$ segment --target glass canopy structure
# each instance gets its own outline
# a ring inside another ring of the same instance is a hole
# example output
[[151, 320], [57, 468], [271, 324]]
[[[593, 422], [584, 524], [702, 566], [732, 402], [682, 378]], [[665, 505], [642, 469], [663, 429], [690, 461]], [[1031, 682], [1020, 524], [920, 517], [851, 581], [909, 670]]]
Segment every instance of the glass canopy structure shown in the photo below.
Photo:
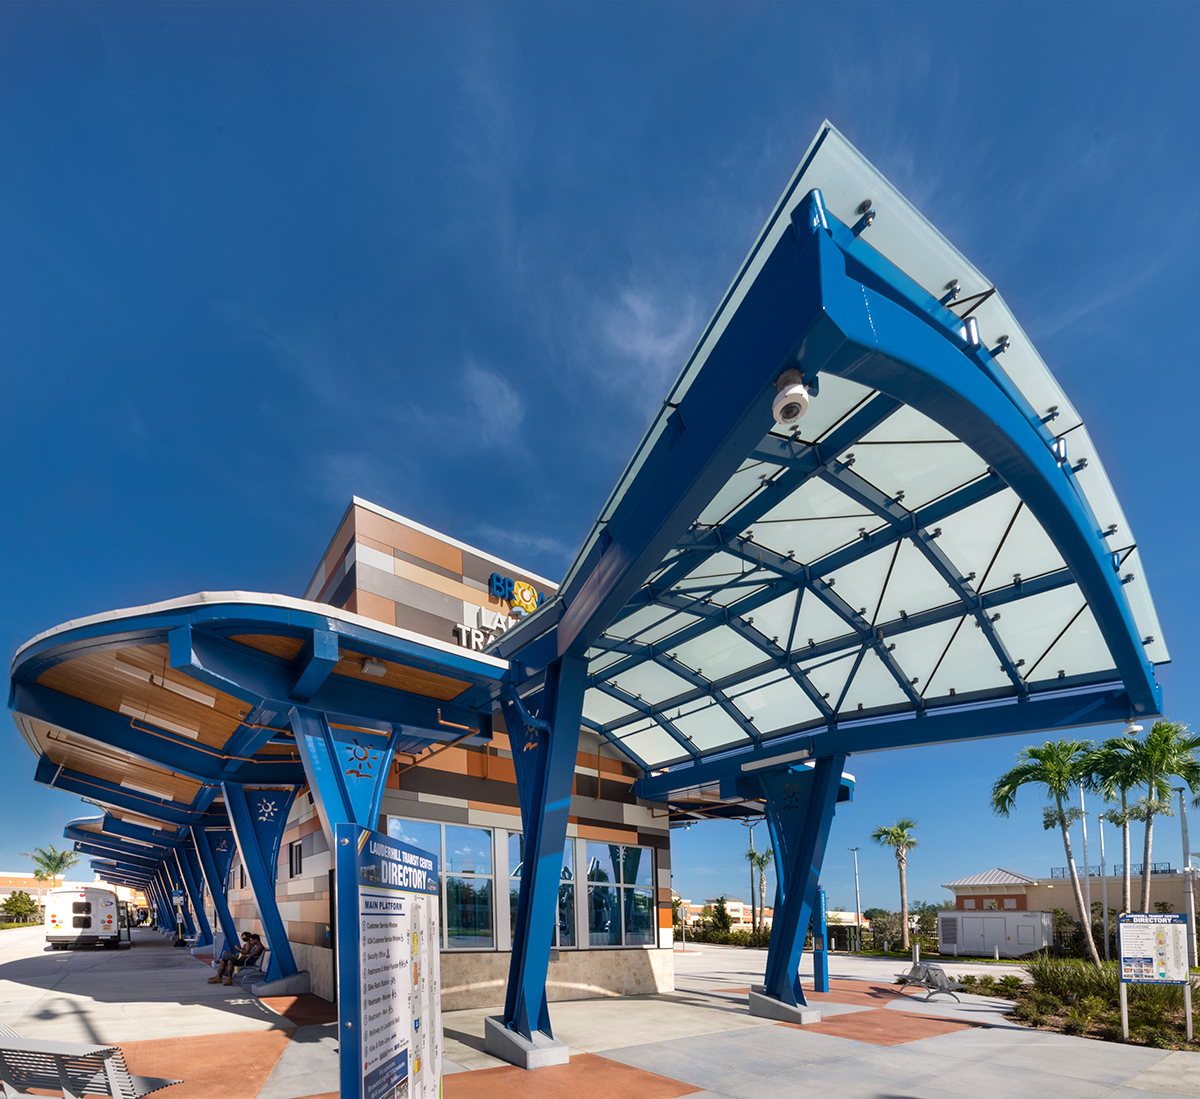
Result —
[[[14, 659], [11, 707], [38, 761], [38, 780], [86, 794], [107, 811], [72, 826], [77, 842], [160, 895], [201, 874], [217, 895], [223, 881], [214, 843], [233, 837], [248, 859], [266, 925], [279, 833], [263, 826], [265, 799], [313, 790], [325, 829], [349, 820], [373, 829], [381, 775], [394, 750], [489, 736], [494, 712], [503, 713], [519, 792], [525, 849], [504, 1015], [489, 1022], [488, 1048], [521, 1064], [542, 1063], [553, 1043], [545, 990], [580, 728], [592, 729], [640, 770], [637, 795], [678, 809], [723, 801], [760, 804], [770, 825], [781, 886], [763, 994], [751, 1009], [783, 1015], [805, 1000], [796, 975], [836, 803], [851, 795], [842, 770], [854, 752], [1142, 719], [1162, 710], [1153, 666], [1168, 659], [1134, 538], [1085, 426], [991, 283], [938, 233], [832, 126], [823, 125], [554, 595], [479, 655], [436, 644], [306, 601], [238, 594], [198, 597], [67, 625], [31, 641]], [[808, 409], [779, 411], [783, 392]], [[365, 750], [372, 767], [351, 768]]]

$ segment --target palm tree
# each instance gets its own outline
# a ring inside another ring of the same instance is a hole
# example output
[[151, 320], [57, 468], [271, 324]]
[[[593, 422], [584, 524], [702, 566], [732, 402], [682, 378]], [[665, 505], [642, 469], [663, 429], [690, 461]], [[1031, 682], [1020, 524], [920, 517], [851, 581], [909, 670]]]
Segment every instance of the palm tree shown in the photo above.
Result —
[[[1144, 803], [1145, 832], [1141, 900], [1141, 912], [1150, 912], [1150, 885], [1153, 820], [1155, 813], [1170, 812], [1170, 785], [1164, 781], [1171, 776], [1182, 778], [1194, 796], [1200, 791], [1200, 762], [1196, 758], [1195, 751], [1200, 745], [1200, 736], [1193, 735], [1183, 723], [1160, 720], [1155, 723], [1139, 746], [1143, 769], [1142, 780], [1147, 787], [1148, 795]], [[1165, 785], [1166, 794], [1161, 796]]]
[[1100, 967], [1100, 958], [1091, 932], [1090, 913], [1085, 914], [1082, 890], [1071, 846], [1069, 827], [1082, 814], [1078, 808], [1067, 808], [1065, 803], [1071, 787], [1079, 785], [1094, 746], [1091, 741], [1061, 740], [1022, 749], [1016, 766], [997, 779], [993, 786], [991, 800], [993, 811], [1007, 817], [1014, 806], [1018, 788], [1030, 784], [1043, 786], [1054, 801], [1054, 806], [1044, 810], [1044, 826], [1048, 829], [1059, 827], [1061, 831], [1070, 879], [1089, 954], [1096, 967]]
[[[1145, 781], [1144, 753], [1141, 742], [1127, 737], [1113, 737], [1104, 741], [1090, 753], [1084, 764], [1084, 782], [1086, 787], [1099, 793], [1109, 802], [1119, 798], [1121, 810], [1110, 810], [1105, 813], [1105, 819], [1121, 827], [1123, 855], [1122, 912], [1132, 912], [1130, 821], [1142, 817], [1139, 808], [1128, 804], [1128, 792]], [[1165, 778], [1160, 780], [1156, 796], [1160, 800], [1170, 798], [1170, 788]]]
[[892, 848], [898, 864], [901, 900], [902, 946], [906, 951], [909, 946], [909, 938], [906, 869], [908, 852], [918, 845], [916, 840], [911, 833], [917, 825], [915, 821], [905, 818], [895, 822], [891, 827], [881, 826], [872, 833], [872, 840], [882, 846]]
[[756, 928], [764, 926], [763, 921], [765, 910], [765, 897], [766, 893], [765, 870], [772, 860], [773, 852], [769, 848], [760, 853], [752, 850], [748, 853], [752, 868], [752, 879], [756, 871], [758, 875], [758, 923]]
[[80, 856], [72, 850], [59, 850], [51, 844], [44, 848], [38, 847], [31, 853], [21, 853], [21, 857], [31, 859], [42, 873], [43, 877], [51, 879], [51, 887], [55, 889], [57, 880], [80, 861]]

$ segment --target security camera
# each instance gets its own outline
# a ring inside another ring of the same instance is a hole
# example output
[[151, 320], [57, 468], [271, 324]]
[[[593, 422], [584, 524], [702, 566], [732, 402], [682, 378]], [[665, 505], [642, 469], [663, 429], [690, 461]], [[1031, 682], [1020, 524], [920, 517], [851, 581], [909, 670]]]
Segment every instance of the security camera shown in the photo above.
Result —
[[806, 413], [809, 402], [809, 390], [803, 382], [803, 376], [798, 370], [790, 369], [783, 372], [776, 383], [778, 392], [773, 402], [772, 411], [775, 422], [781, 426], [787, 427], [796, 423]]

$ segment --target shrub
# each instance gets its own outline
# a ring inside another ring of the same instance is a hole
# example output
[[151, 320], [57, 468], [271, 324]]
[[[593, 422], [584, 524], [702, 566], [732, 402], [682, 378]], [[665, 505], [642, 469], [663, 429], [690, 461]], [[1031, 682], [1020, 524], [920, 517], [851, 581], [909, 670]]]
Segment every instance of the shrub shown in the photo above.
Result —
[[1003, 995], [1009, 998], [1016, 998], [1021, 992], [1024, 985], [1020, 978], [1014, 975], [1006, 975], [997, 982], [999, 992]]
[[1087, 996], [1096, 996], [1106, 1003], [1118, 1003], [1119, 981], [1116, 962], [1103, 963], [1100, 969], [1088, 962], [1071, 959], [1037, 956], [1024, 964], [1023, 968], [1030, 977], [1035, 990], [1052, 994], [1060, 1000], [1069, 1002]]
[[980, 975], [976, 983], [977, 990], [982, 994], [988, 994], [995, 988], [995, 978], [991, 975]]
[[1173, 1048], [1178, 1043], [1179, 1037], [1174, 1030], [1163, 1027], [1148, 1027], [1141, 1030], [1139, 1037], [1146, 1044], [1154, 1048], [1165, 1049]]
[[978, 978], [973, 974], [965, 974], [958, 977], [958, 982], [969, 987], [974, 987]]
[[1062, 1003], [1058, 998], [1052, 994], [1044, 992], [1035, 991], [1030, 994], [1029, 1001], [1039, 1012], [1050, 1013], [1055, 1013], [1061, 1009]]
[[1085, 1035], [1089, 1027], [1089, 1021], [1086, 1019], [1072, 1013], [1063, 1023], [1063, 1032], [1069, 1035], [1080, 1036]]
[[1015, 1018], [1023, 1021], [1030, 1022], [1034, 1019], [1040, 1017], [1040, 1013], [1037, 1007], [1031, 1003], [1027, 1002], [1017, 1005], [1012, 1013]]

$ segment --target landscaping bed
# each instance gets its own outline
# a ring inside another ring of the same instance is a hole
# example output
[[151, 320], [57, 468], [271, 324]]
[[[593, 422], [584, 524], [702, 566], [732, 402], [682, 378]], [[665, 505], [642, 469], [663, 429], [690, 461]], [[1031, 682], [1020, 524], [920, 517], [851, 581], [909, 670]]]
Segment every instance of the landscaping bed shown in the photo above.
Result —
[[[1087, 961], [1042, 957], [1023, 963], [1029, 981], [1012, 976], [997, 980], [989, 976], [962, 975], [956, 979], [971, 992], [1015, 1001], [1010, 1019], [1021, 1025], [1107, 1041], [1122, 1041], [1117, 963], [1107, 962], [1099, 969]], [[1128, 988], [1130, 1043], [1165, 1049], [1199, 1049], [1200, 1043], [1188, 1043], [1185, 1036], [1184, 989], [1182, 985], [1129, 984]]]

